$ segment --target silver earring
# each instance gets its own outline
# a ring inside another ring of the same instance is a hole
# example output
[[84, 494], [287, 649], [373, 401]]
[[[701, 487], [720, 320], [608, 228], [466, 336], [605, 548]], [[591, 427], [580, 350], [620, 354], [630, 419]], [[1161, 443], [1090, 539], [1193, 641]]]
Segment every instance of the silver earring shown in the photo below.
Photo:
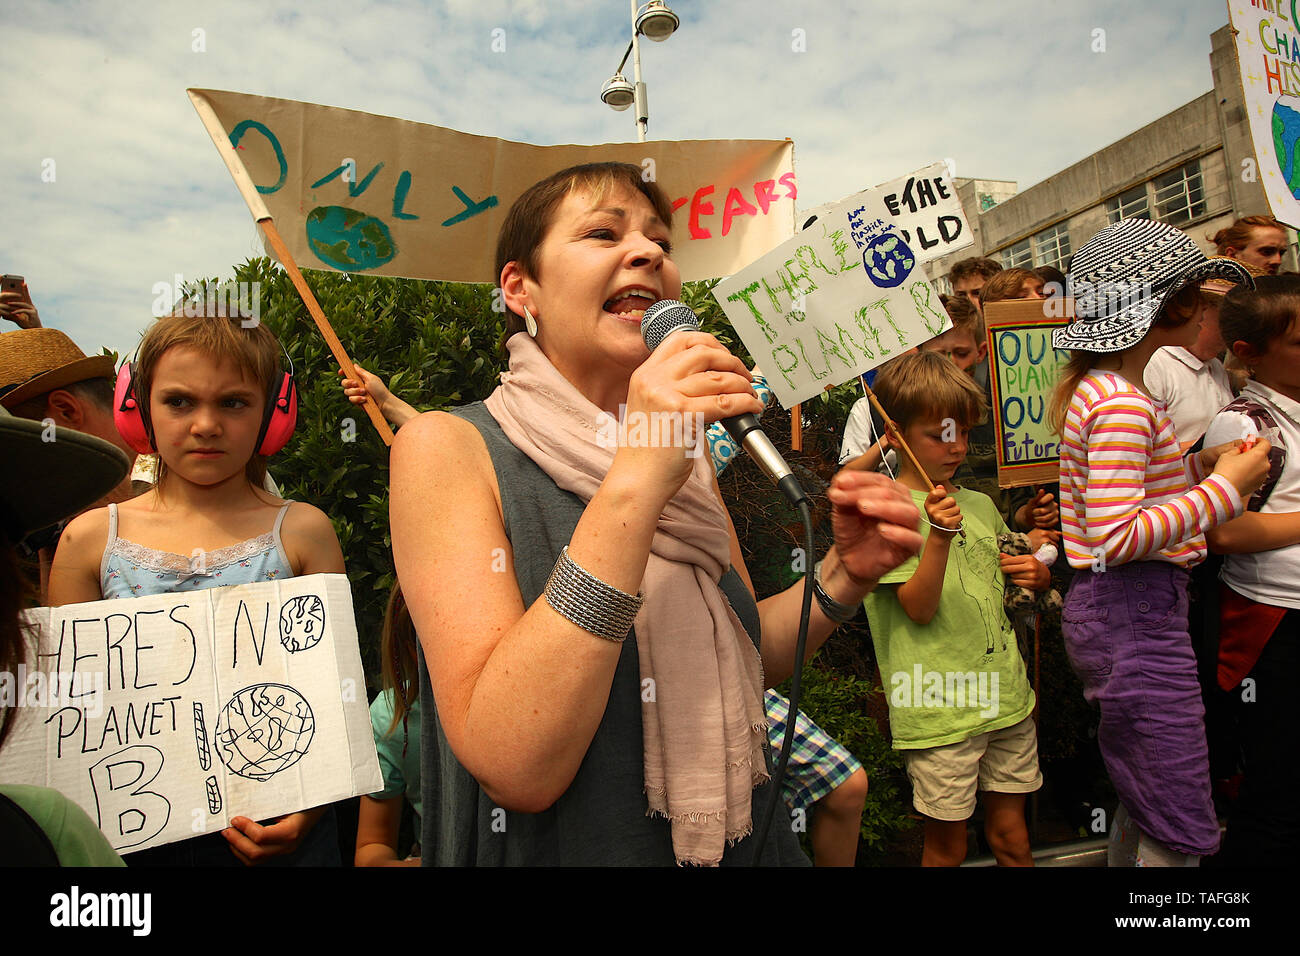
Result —
[[529, 336], [535, 338], [538, 330], [536, 319], [525, 305], [524, 310], [524, 318], [527, 332]]

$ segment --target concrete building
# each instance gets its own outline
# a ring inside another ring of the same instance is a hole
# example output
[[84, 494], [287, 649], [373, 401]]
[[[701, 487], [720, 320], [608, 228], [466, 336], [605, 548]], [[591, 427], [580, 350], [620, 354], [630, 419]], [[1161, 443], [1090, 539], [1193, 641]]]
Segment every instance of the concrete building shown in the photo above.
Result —
[[[1212, 35], [1211, 67], [1214, 89], [1023, 192], [1015, 192], [1015, 183], [957, 178], [954, 182], [975, 239], [975, 245], [930, 263], [928, 273], [942, 291], [951, 290], [947, 275], [953, 263], [972, 256], [989, 256], [1009, 267], [1054, 266], [1063, 270], [1071, 255], [1100, 229], [1122, 218], [1144, 217], [1165, 221], [1186, 231], [1208, 254], [1215, 252], [1209, 237], [1241, 216], [1269, 213], [1264, 191], [1255, 174], [1256, 165], [1230, 26], [1223, 26]], [[1296, 269], [1295, 233], [1288, 230], [1293, 242], [1282, 268]]]

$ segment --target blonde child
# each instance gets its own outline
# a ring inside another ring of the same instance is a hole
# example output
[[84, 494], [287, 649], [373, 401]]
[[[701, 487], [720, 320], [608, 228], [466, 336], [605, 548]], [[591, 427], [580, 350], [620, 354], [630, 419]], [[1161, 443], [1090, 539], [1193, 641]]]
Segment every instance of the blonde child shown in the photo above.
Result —
[[[291, 378], [280, 370], [281, 346], [264, 324], [245, 329], [237, 318], [172, 315], [160, 319], [144, 334], [136, 362], [120, 374], [116, 407], [119, 430], [142, 451], [157, 451], [160, 461], [158, 484], [138, 498], [80, 515], [64, 530], [50, 574], [49, 598], [51, 606], [192, 590], [345, 570], [341, 550], [328, 517], [309, 504], [283, 501], [262, 490], [266, 456], [289, 439], [296, 407]], [[130, 855], [131, 864], [318, 864], [339, 861], [332, 815], [319, 827], [327, 807], [287, 815], [266, 825], [239, 816], [222, 832]]]
[[[925, 473], [918, 471], [907, 454], [901, 454], [898, 478], [923, 510], [923, 551], [884, 576], [865, 602], [889, 708], [894, 747], [902, 751], [918, 811], [926, 815], [923, 865], [958, 866], [966, 854], [966, 822], [974, 812], [977, 789], [985, 792], [986, 835], [1001, 865], [1033, 865], [1024, 813], [1025, 795], [1041, 786], [1033, 714], [1034, 698], [1003, 603], [1004, 575], [1017, 585], [1041, 591], [1050, 584], [1050, 572], [1032, 556], [1000, 556], [996, 536], [1007, 528], [989, 496], [952, 484], [953, 475], [966, 454], [970, 428], [985, 414], [983, 393], [971, 378], [938, 352], [902, 356], [883, 368], [874, 389]], [[926, 477], [938, 488], [931, 493]]]
[[1167, 224], [1126, 219], [1098, 233], [1075, 256], [1071, 277], [1076, 319], [1053, 334], [1054, 347], [1073, 350], [1052, 402], [1052, 422], [1061, 434], [1061, 508], [1066, 556], [1076, 570], [1063, 615], [1066, 649], [1088, 699], [1100, 705], [1099, 748], [1121, 802], [1112, 826], [1111, 865], [1192, 865], [1218, 847], [1219, 831], [1212, 804], [1202, 701], [1187, 627], [1188, 569], [1206, 557], [1205, 531], [1242, 513], [1242, 498], [1259, 485], [1267, 466], [1267, 441], [1249, 450], [1223, 445], [1183, 459], [1172, 425], [1145, 390], [1143, 372], [1155, 349], [1170, 345], [1188, 347], [1198, 334], [1202, 301], [1199, 282], [1217, 276], [1252, 285], [1247, 271], [1229, 259], [1208, 260], [1191, 239]]

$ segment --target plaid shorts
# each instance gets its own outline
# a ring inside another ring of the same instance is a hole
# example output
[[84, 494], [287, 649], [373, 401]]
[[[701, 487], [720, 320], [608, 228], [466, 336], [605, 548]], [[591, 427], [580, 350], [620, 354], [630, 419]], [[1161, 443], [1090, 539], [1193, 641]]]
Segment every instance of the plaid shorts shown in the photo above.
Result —
[[[847, 749], [831, 738], [802, 712], [798, 710], [791, 753], [782, 787], [783, 798], [790, 809], [807, 809], [843, 783], [863, 766]], [[768, 723], [769, 742], [773, 752], [773, 766], [779, 761], [789, 713], [789, 700], [770, 688], [765, 693], [765, 706]]]

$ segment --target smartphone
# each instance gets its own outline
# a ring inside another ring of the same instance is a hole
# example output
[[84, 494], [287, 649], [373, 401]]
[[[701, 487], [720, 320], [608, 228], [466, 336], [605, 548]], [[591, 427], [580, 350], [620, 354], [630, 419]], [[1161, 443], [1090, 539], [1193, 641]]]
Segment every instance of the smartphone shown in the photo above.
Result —
[[30, 302], [30, 298], [26, 291], [25, 282], [24, 277], [19, 275], [6, 274], [0, 277], [0, 291], [7, 292], [12, 292], [21, 294], [25, 300]]

